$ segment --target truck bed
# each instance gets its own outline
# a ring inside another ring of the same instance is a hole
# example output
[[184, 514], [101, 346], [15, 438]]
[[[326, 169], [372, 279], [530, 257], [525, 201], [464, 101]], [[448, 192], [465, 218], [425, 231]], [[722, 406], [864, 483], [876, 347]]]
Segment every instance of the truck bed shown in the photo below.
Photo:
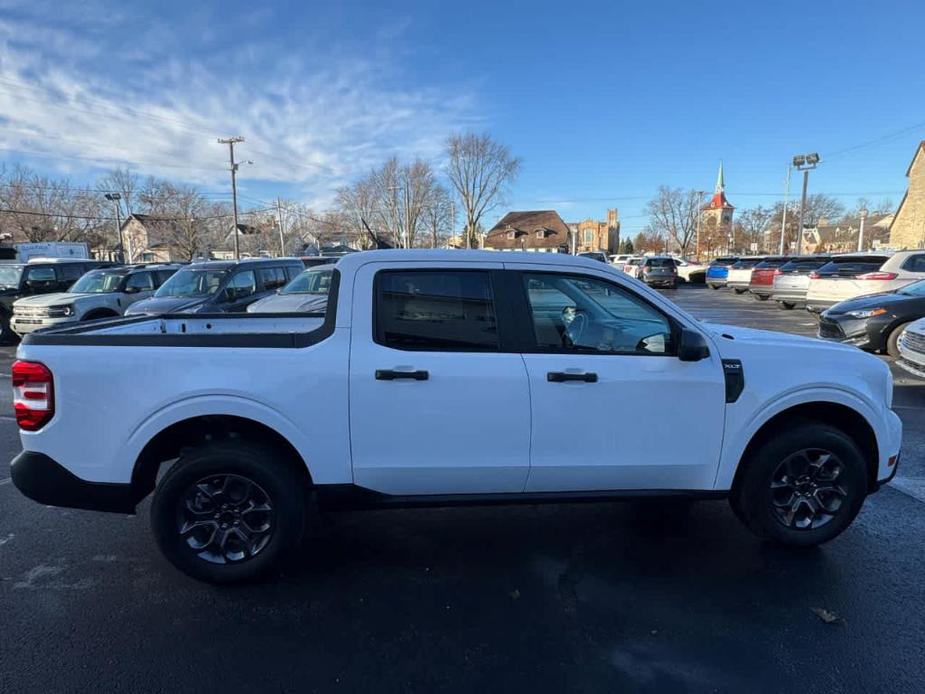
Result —
[[281, 313], [277, 314], [175, 314], [160, 316], [140, 316], [92, 321], [66, 327], [45, 329], [27, 335], [23, 340], [24, 345], [89, 345], [216, 346], [298, 347], [314, 343], [313, 337], [325, 327], [325, 314]]

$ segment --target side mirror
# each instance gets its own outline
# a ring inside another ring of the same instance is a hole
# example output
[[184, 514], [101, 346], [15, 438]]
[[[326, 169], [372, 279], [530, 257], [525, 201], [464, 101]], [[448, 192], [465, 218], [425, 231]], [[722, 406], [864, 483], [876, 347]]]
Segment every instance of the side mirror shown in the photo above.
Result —
[[686, 328], [682, 328], [680, 337], [680, 341], [678, 351], [678, 357], [680, 361], [692, 362], [701, 360], [709, 357], [710, 353], [708, 345], [701, 333]]

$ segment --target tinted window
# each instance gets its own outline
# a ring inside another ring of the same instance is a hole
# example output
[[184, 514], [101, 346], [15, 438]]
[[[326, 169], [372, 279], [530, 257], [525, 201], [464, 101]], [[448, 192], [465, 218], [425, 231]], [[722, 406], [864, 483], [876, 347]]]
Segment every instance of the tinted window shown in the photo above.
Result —
[[780, 267], [782, 273], [801, 274], [807, 274], [822, 267], [831, 259], [827, 257], [815, 257], [813, 258], [800, 258], [789, 261]]
[[722, 257], [714, 259], [709, 265], [712, 267], [720, 266], [723, 267], [731, 265], [736, 262], [736, 258], [728, 257]]
[[155, 280], [156, 286], [160, 286], [170, 278], [176, 271], [174, 270], [160, 270], [155, 273]]
[[498, 348], [498, 334], [490, 280], [487, 272], [410, 272], [384, 271], [377, 274], [375, 291], [376, 309], [376, 342], [398, 349], [427, 350], [494, 350]]
[[154, 281], [151, 272], [142, 272], [130, 275], [126, 282], [126, 288], [136, 289], [140, 291], [150, 291], [154, 289]]
[[732, 269], [745, 269], [754, 268], [762, 260], [758, 259], [741, 259], [732, 264]]
[[907, 258], [902, 265], [902, 269], [911, 272], [925, 272], [925, 254], [917, 254]]
[[42, 267], [32, 267], [27, 270], [27, 281], [40, 282], [56, 281], [56, 277], [54, 269], [49, 266]]
[[675, 261], [670, 258], [651, 258], [646, 261], [646, 263], [649, 267], [670, 268], [675, 266]]
[[274, 290], [283, 286], [286, 284], [286, 277], [283, 268], [279, 267], [270, 267], [266, 268], [261, 268], [259, 271], [261, 282], [264, 288], [268, 290]]
[[664, 354], [672, 351], [671, 328], [666, 317], [644, 301], [614, 284], [598, 279], [574, 275], [545, 274], [525, 274], [524, 280], [530, 303], [537, 347], [542, 351], [620, 354]]
[[58, 270], [62, 280], [71, 282], [79, 278], [86, 271], [86, 267], [79, 264], [66, 263], [59, 266]]
[[236, 273], [229, 282], [226, 289], [226, 294], [229, 299], [236, 299], [248, 296], [256, 293], [256, 278], [253, 269]]
[[766, 259], [757, 264], [755, 267], [760, 269], [769, 268], [776, 268], [782, 266], [790, 259], [778, 257]]
[[886, 262], [889, 256], [845, 256], [832, 258], [829, 262], [824, 265], [817, 271], [820, 276], [854, 276], [876, 271]]

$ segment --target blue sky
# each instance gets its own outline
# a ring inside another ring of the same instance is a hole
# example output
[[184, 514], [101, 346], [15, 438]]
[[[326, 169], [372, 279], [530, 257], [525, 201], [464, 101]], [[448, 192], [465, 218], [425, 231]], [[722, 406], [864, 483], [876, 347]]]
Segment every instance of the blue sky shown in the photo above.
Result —
[[917, 142], [925, 137], [925, 73], [921, 50], [925, 5], [918, 2], [829, 2], [721, 3], [675, 2], [471, 2], [467, 3], [295, 2], [15, 2], [0, 0], [0, 162], [20, 162], [85, 183], [113, 164], [199, 184], [208, 191], [226, 189], [225, 150], [214, 142], [219, 135], [240, 134], [247, 138], [238, 156], [255, 160], [240, 177], [245, 207], [280, 194], [323, 207], [337, 188], [389, 156], [421, 156], [441, 165], [441, 143], [449, 131], [486, 129], [524, 159], [523, 171], [512, 192], [509, 208], [556, 208], [569, 221], [591, 216], [602, 219], [607, 206], [619, 207], [626, 231], [637, 231], [645, 222], [641, 209], [659, 184], [711, 189], [720, 158], [725, 162], [728, 198], [740, 208], [773, 203], [782, 193], [787, 162], [794, 153], [818, 150], [825, 161], [811, 178], [811, 190], [839, 195], [849, 205], [858, 197], [900, 199], [905, 186], [904, 172]]

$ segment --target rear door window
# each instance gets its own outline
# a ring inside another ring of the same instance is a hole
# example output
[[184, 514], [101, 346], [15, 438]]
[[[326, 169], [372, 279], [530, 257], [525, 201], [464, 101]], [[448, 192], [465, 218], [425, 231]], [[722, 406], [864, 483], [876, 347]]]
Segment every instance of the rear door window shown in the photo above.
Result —
[[256, 293], [256, 280], [254, 270], [247, 270], [235, 274], [229, 282], [227, 286], [227, 294], [230, 299], [239, 299]]
[[28, 269], [26, 277], [27, 281], [38, 282], [53, 282], [57, 280], [54, 268], [50, 266], [44, 266], [40, 267], [32, 267]]
[[432, 351], [496, 351], [499, 347], [496, 315], [490, 278], [486, 271], [382, 271], [377, 273], [374, 285], [375, 301], [375, 338], [377, 343], [396, 349]]
[[151, 291], [155, 288], [154, 284], [154, 280], [151, 272], [141, 272], [130, 275], [126, 281], [126, 289], [135, 289], [139, 291]]
[[902, 265], [902, 269], [911, 272], [925, 272], [925, 254], [916, 254], [907, 258]]

